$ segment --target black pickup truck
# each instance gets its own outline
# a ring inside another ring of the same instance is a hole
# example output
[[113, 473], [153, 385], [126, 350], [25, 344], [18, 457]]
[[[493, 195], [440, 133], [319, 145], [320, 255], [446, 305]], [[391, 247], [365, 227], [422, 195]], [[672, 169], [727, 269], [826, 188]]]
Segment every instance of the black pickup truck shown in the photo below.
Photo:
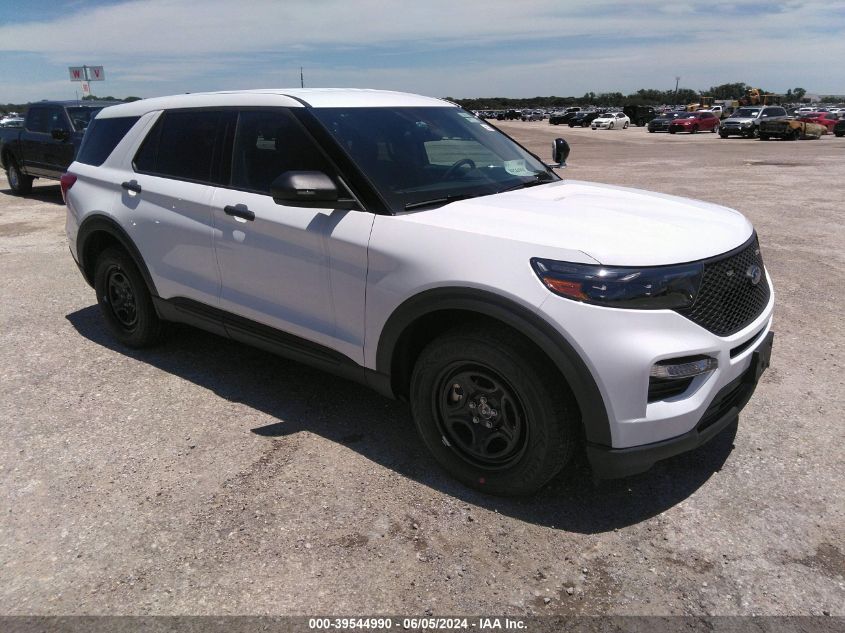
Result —
[[88, 124], [101, 109], [119, 102], [93, 101], [43, 101], [29, 105], [22, 128], [0, 128], [0, 163], [5, 170], [10, 187], [14, 193], [21, 195], [30, 193], [34, 178], [46, 178], [58, 180], [75, 158]]

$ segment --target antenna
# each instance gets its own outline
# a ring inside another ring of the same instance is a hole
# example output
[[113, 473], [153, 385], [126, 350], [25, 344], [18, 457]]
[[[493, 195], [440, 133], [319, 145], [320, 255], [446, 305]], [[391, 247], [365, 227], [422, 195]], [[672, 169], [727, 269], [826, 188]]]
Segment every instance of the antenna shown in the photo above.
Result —
[[301, 88], [304, 88], [304, 81], [303, 68], [301, 65], [300, 70], [300, 74]]

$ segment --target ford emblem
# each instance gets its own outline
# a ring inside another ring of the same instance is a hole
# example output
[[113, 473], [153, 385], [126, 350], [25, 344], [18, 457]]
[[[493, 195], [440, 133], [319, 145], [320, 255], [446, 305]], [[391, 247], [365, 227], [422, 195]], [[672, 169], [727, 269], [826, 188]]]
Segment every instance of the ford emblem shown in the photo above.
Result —
[[751, 265], [746, 271], [746, 276], [750, 281], [753, 286], [755, 286], [759, 284], [762, 278], [763, 273], [761, 267], [755, 265]]

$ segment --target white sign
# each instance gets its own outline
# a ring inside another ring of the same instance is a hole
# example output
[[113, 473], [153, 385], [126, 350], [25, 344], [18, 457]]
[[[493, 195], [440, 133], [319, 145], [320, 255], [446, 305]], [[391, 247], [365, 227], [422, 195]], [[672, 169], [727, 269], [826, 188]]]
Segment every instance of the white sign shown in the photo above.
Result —
[[89, 82], [85, 81], [87, 82], [82, 82], [82, 91], [84, 98], [85, 96], [89, 96], [91, 95], [91, 91]]
[[82, 82], [87, 81], [105, 81], [104, 66], [82, 66], [80, 67], [69, 67], [69, 75], [71, 81], [78, 81]]

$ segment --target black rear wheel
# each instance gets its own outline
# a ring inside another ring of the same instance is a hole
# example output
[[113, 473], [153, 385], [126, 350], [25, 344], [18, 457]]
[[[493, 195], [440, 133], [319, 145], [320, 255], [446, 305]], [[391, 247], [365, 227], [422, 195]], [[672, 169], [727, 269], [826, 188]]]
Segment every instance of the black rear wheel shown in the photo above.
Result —
[[138, 348], [150, 346], [159, 340], [162, 332], [162, 324], [155, 310], [150, 293], [144, 280], [133, 260], [122, 250], [115, 248], [107, 248], [99, 255], [95, 269], [94, 282], [98, 303], [104, 318], [111, 332], [120, 342], [129, 347]]
[[533, 352], [529, 342], [507, 329], [489, 326], [458, 328], [434, 340], [423, 350], [414, 368], [411, 385], [411, 405], [416, 426], [423, 441], [440, 464], [452, 475], [468, 486], [494, 494], [521, 495], [535, 492], [559, 472], [571, 458], [577, 438], [578, 413], [572, 395], [550, 363], [538, 352]]

